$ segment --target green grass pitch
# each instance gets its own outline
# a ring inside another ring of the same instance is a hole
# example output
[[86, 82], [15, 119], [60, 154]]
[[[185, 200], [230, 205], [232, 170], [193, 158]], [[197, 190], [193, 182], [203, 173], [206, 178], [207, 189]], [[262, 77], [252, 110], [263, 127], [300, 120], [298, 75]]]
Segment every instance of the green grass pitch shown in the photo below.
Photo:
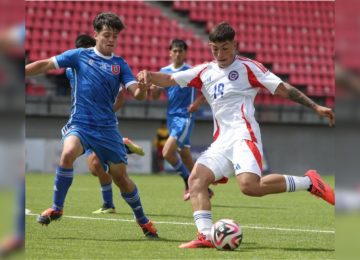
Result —
[[[90, 175], [75, 175], [74, 181], [68, 193], [65, 205], [64, 217], [46, 227], [38, 224], [35, 215], [26, 215], [26, 259], [335, 259], [335, 220], [334, 207], [304, 192], [274, 195], [258, 198], [249, 197], [241, 194], [234, 178], [230, 179], [228, 184], [212, 186], [215, 194], [212, 200], [213, 220], [224, 218], [231, 218], [237, 221], [243, 228], [244, 239], [240, 247], [234, 251], [218, 251], [214, 249], [179, 249], [177, 245], [195, 238], [196, 232], [190, 202], [182, 201], [183, 189], [183, 181], [176, 175], [131, 175], [139, 189], [144, 209], [148, 216], [155, 222], [160, 239], [156, 240], [149, 240], [144, 237], [140, 229], [135, 223], [130, 209], [120, 197], [118, 189], [113, 185], [114, 199], [117, 213], [108, 215], [95, 215], [90, 212], [99, 208], [102, 204], [98, 180]], [[38, 214], [52, 205], [53, 174], [26, 174], [26, 207], [34, 214]], [[335, 178], [326, 176], [325, 180], [333, 186]]]

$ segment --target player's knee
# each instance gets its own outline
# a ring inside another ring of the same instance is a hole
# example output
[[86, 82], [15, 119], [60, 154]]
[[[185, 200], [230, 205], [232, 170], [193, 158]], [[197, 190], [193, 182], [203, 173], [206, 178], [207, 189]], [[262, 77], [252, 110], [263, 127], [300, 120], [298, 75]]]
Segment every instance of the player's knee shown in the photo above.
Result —
[[91, 172], [94, 176], [98, 176], [105, 170], [102, 167], [102, 166], [99, 160], [92, 160], [89, 165], [89, 168]]
[[190, 190], [190, 193], [196, 192], [202, 189], [204, 189], [208, 187], [208, 185], [207, 181], [203, 178], [201, 177], [203, 176], [196, 171], [193, 171], [190, 175], [188, 181], [189, 186]]
[[171, 154], [169, 149], [164, 148], [162, 151], [162, 155], [166, 160], [170, 159], [168, 158], [171, 157]]
[[72, 167], [74, 162], [76, 158], [75, 153], [71, 150], [67, 150], [69, 151], [63, 151], [63, 152], [60, 159], [60, 166], [65, 167]]
[[123, 172], [117, 172], [112, 174], [113, 180], [118, 183], [122, 183], [120, 184], [127, 186], [125, 185], [131, 182], [129, 177], [125, 171], [125, 173]]

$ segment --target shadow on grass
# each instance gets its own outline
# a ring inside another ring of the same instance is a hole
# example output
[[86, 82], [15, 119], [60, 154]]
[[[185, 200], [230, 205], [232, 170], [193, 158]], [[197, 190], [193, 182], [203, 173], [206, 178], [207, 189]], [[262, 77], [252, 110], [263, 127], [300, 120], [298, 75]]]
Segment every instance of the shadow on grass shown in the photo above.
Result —
[[[185, 215], [169, 214], [147, 214], [147, 216], [151, 218], [154, 217], [167, 217], [176, 218], [189, 219], [193, 220], [193, 217], [191, 213], [189, 215]], [[128, 217], [133, 218], [133, 214], [129, 213], [113, 213], [110, 215], [107, 216], [130, 216]], [[102, 216], [104, 215], [99, 215]]]
[[288, 208], [275, 207], [263, 206], [248, 206], [232, 205], [226, 205], [212, 204], [212, 207], [217, 208], [231, 208], [248, 209], [246, 208], [253, 209], [262, 209], [279, 210], [287, 210]]
[[321, 248], [304, 248], [284, 247], [279, 247], [253, 246], [248, 247], [249, 243], [242, 243], [239, 249], [237, 250], [244, 251], [249, 251], [247, 252], [262, 250], [281, 250], [285, 251], [302, 252], [335, 252], [335, 249]]
[[305, 251], [314, 252], [335, 252], [335, 249], [331, 249], [319, 248], [282, 248], [282, 250], [287, 251], [302, 251], [307, 252]]
[[137, 242], [142, 243], [146, 241], [153, 242], [174, 242], [181, 243], [188, 242], [188, 240], [180, 240], [164, 238], [161, 237], [157, 238], [149, 238], [143, 237], [136, 239], [127, 239], [123, 238], [119, 239], [112, 239], [98, 238], [94, 238], [86, 237], [88, 238], [82, 237], [76, 237], [72, 236], [74, 237], [56, 237], [50, 238], [48, 239], [57, 240], [68, 240], [87, 241], [92, 241], [111, 242]]

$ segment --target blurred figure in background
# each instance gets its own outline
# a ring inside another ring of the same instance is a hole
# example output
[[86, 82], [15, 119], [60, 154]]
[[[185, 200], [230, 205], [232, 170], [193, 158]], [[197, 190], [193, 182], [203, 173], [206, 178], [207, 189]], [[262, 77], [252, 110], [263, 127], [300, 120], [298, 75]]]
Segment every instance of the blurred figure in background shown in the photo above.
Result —
[[[1, 222], [5, 224], [11, 223], [12, 229], [11, 234], [7, 234], [5, 238], [1, 237], [0, 246], [0, 256], [7, 256], [12, 253], [23, 250], [25, 239], [24, 233], [25, 231], [25, 221], [24, 217], [25, 203], [25, 178], [24, 174], [25, 170], [24, 143], [23, 139], [25, 135], [23, 117], [23, 111], [21, 107], [17, 107], [17, 101], [23, 97], [24, 89], [23, 75], [19, 75], [19, 65], [23, 66], [22, 62], [19, 63], [20, 58], [23, 62], [24, 45], [25, 39], [25, 24], [22, 23], [17, 25], [2, 29], [0, 32], [0, 59], [1, 65], [6, 61], [6, 66], [0, 68], [0, 95], [2, 104], [6, 107], [5, 111], [0, 110], [1, 121], [0, 136], [0, 150], [2, 169], [0, 176], [1, 188], [6, 194], [9, 188], [15, 188], [15, 199], [2, 203], [0, 210], [6, 216], [5, 211], [9, 212], [12, 216], [10, 220], [1, 218]], [[3, 208], [9, 202], [9, 205], [15, 205], [15, 207]], [[12, 58], [12, 53], [20, 55], [15, 59]]]
[[168, 129], [167, 128], [166, 121], [162, 121], [160, 126], [157, 130], [156, 132], [156, 136], [153, 142], [154, 146], [156, 150], [157, 171], [160, 172], [164, 171], [164, 159], [162, 151], [167, 139], [168, 139], [169, 135]]
[[[182, 178], [185, 185], [185, 189], [183, 197], [184, 201], [190, 200], [190, 196], [188, 182], [189, 177], [194, 165], [190, 149], [191, 145], [190, 140], [195, 121], [192, 112], [196, 110], [196, 105], [192, 105], [195, 99], [196, 93], [196, 88], [182, 88], [178, 85], [173, 85], [172, 87], [162, 89], [166, 92], [168, 100], [167, 115], [167, 125], [169, 132], [169, 136], [164, 145], [162, 152], [163, 156], [179, 174]], [[181, 71], [185, 71], [191, 68], [188, 64], [185, 63], [188, 47], [185, 41], [180, 39], [173, 39], [170, 44], [169, 49], [169, 53], [171, 64], [160, 69], [160, 72], [170, 74]], [[159, 98], [161, 88], [152, 85], [152, 96], [155, 100]], [[212, 191], [208, 190], [211, 197], [213, 195]]]

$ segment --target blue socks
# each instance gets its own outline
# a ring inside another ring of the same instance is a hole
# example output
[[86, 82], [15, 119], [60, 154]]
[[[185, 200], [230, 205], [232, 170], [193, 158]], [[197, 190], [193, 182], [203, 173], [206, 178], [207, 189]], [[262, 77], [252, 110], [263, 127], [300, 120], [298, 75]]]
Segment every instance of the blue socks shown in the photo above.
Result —
[[181, 160], [179, 160], [175, 166], [173, 166], [176, 171], [181, 173], [179, 174], [183, 179], [187, 190], [189, 188], [188, 185], [189, 172], [188, 170]]
[[101, 188], [102, 195], [103, 201], [103, 206], [107, 208], [113, 208], [114, 206], [113, 201], [112, 184], [113, 183], [108, 183], [110, 184], [102, 185]]
[[66, 169], [59, 166], [56, 169], [56, 176], [54, 186], [54, 194], [53, 199], [54, 203], [52, 208], [55, 210], [62, 210], [64, 206], [64, 202], [66, 197], [67, 192], [72, 183], [73, 179], [73, 169]]
[[139, 196], [137, 187], [135, 185], [135, 188], [133, 192], [129, 193], [121, 193], [121, 195], [123, 198], [128, 204], [132, 209], [134, 213], [136, 219], [138, 223], [142, 224], [146, 224], [149, 220], [145, 215], [143, 211], [142, 204], [141, 206], [140, 196]]

